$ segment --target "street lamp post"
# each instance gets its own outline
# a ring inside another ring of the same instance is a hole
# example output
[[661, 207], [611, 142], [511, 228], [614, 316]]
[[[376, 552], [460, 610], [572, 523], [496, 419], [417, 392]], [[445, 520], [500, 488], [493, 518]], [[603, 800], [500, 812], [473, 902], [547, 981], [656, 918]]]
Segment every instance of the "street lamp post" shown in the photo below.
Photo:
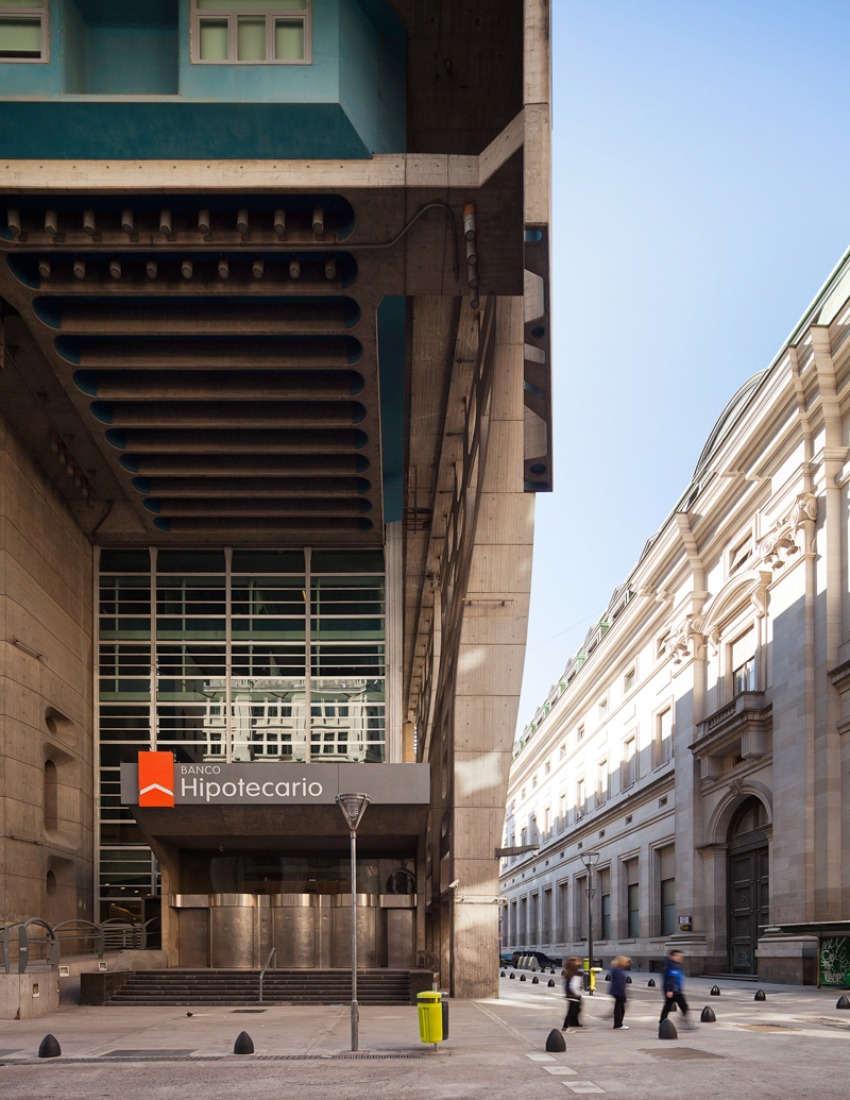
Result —
[[588, 990], [590, 995], [594, 994], [593, 975], [594, 931], [593, 924], [593, 872], [601, 854], [597, 851], [582, 852], [581, 860], [587, 872], [588, 922]]
[[357, 891], [356, 868], [356, 832], [371, 798], [363, 793], [337, 794], [336, 799], [350, 832], [351, 911], [351, 959], [352, 981], [351, 1020], [351, 1051], [358, 1051], [359, 1027], [359, 1011], [357, 999]]

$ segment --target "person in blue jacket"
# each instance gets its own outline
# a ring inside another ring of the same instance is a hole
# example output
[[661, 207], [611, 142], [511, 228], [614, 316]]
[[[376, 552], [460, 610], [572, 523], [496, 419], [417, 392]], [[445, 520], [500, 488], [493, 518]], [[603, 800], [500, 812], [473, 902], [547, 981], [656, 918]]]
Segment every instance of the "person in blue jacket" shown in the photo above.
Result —
[[613, 1029], [628, 1029], [628, 1025], [623, 1024], [627, 997], [627, 976], [626, 971], [630, 964], [630, 959], [626, 956], [618, 956], [613, 960], [610, 975], [611, 980], [609, 991], [614, 1001], [613, 1012]]
[[663, 984], [664, 1002], [659, 1023], [665, 1021], [674, 1004], [682, 1011], [684, 1028], [691, 1028], [688, 1005], [683, 993], [684, 985], [684, 974], [682, 969], [683, 953], [674, 949], [669, 953], [665, 963], [663, 978]]

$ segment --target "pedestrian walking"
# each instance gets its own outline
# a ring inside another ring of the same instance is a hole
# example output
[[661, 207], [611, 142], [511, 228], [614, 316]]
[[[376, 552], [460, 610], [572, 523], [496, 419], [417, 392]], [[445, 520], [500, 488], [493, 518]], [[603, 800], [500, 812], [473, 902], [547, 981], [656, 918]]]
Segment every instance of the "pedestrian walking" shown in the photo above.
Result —
[[567, 1011], [562, 1030], [567, 1031], [582, 1027], [580, 1020], [583, 983], [580, 966], [580, 960], [576, 957], [570, 957], [564, 961], [564, 983], [567, 1002]]
[[674, 949], [667, 955], [663, 976], [663, 984], [664, 1002], [659, 1023], [665, 1020], [675, 1004], [683, 1015], [683, 1026], [688, 1029], [693, 1027], [690, 1020], [688, 1005], [683, 993], [684, 985], [684, 975], [682, 967], [684, 957], [682, 952]]
[[629, 1026], [624, 1023], [627, 995], [627, 970], [630, 965], [630, 957], [620, 955], [614, 958], [611, 969], [610, 994], [614, 1000], [613, 1011], [613, 1028], [627, 1030]]

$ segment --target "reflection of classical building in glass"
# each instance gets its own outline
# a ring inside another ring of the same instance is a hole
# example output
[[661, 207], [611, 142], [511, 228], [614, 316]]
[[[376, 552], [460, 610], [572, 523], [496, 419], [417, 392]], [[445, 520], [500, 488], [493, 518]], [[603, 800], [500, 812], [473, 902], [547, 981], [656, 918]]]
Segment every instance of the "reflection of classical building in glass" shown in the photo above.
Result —
[[768, 980], [814, 982], [819, 942], [833, 959], [836, 943], [850, 943], [850, 850], [847, 832], [850, 776], [850, 601], [847, 594], [850, 407], [850, 260], [845, 258], [769, 369], [752, 376], [733, 397], [702, 450], [692, 482], [641, 557], [515, 746], [504, 844], [529, 847], [502, 862], [503, 944], [509, 948], [536, 947], [550, 954], [581, 954], [588, 935], [587, 875], [581, 856], [598, 851], [591, 903], [595, 954], [606, 962], [624, 952], [644, 967], [658, 962], [672, 944], [684, 950], [692, 972], [756, 974]]
[[[342, 901], [350, 837], [335, 794], [361, 792], [372, 798], [357, 835], [373, 966], [410, 966], [427, 957], [456, 995], [494, 993], [498, 879], [497, 848], [523, 660], [535, 493], [552, 488], [548, 277], [549, 161], [548, 5], [539, 0], [471, 0], [461, 5], [403, 0], [151, 0], [135, 5], [83, 0], [34, 0], [0, 7], [0, 617], [6, 625], [1, 656], [0, 921], [124, 915], [161, 921], [168, 964], [224, 964], [222, 929], [243, 929], [238, 966], [267, 959], [271, 945], [295, 966], [342, 960], [344, 935], [328, 956], [327, 923]], [[192, 781], [237, 797], [211, 805], [173, 801], [180, 768]], [[159, 778], [129, 787], [140, 752]]]

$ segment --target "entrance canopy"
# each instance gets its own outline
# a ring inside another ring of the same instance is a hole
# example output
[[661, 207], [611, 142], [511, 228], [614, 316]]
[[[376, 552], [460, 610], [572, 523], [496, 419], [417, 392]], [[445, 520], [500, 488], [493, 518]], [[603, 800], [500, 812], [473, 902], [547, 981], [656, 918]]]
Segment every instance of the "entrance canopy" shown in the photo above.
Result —
[[121, 800], [131, 809], [146, 838], [155, 845], [169, 844], [179, 849], [225, 849], [229, 852], [271, 850], [278, 852], [340, 854], [348, 850], [349, 831], [335, 796], [356, 791], [370, 795], [370, 804], [358, 829], [358, 845], [363, 854], [415, 855], [424, 832], [430, 797], [429, 766], [418, 764], [353, 764], [237, 763], [195, 764], [175, 763], [171, 753], [139, 753], [139, 763], [121, 765]]

